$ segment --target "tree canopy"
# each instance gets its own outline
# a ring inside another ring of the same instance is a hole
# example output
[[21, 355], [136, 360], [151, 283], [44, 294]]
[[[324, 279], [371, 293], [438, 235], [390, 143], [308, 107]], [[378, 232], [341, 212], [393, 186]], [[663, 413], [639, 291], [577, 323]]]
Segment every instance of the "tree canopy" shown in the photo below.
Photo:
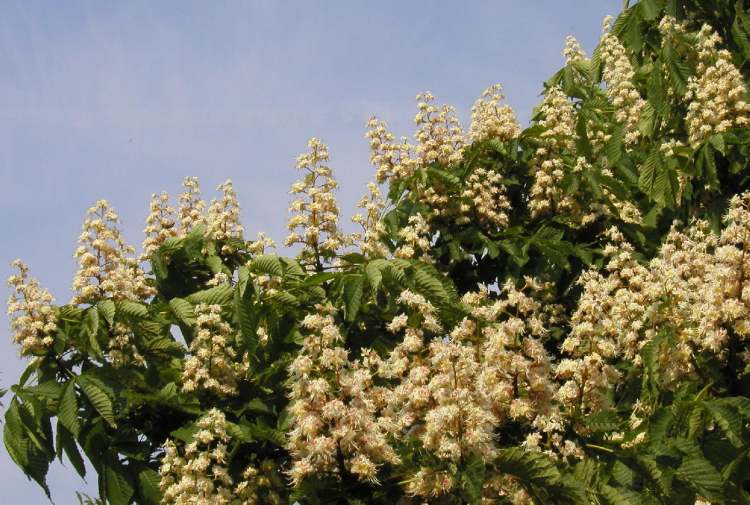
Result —
[[399, 138], [376, 116], [366, 125], [375, 175], [352, 220], [361, 230], [346, 234], [335, 197], [337, 186], [325, 144], [314, 137], [296, 163], [302, 178], [292, 188], [287, 245], [297, 256], [285, 257], [264, 233], [247, 239], [231, 181], [218, 186], [219, 197], [204, 202], [196, 178], [187, 177], [175, 208], [166, 193], [153, 195], [140, 252], [123, 240], [117, 213], [103, 199], [90, 208], [80, 236], [72, 300], [59, 306], [18, 259], [8, 306], [13, 336], [29, 365], [5, 400], [4, 444], [17, 466], [49, 494], [45, 479], [50, 463], [58, 457], [84, 476], [86, 459], [98, 475], [99, 501], [109, 504], [516, 504], [750, 504], [750, 228], [750, 100], [750, 1], [641, 0], [604, 23], [600, 42], [590, 58], [572, 36], [564, 42], [564, 66], [547, 81], [529, 127], [521, 127], [497, 84], [487, 88], [472, 108], [470, 128], [462, 128], [454, 110], [427, 92], [418, 94], [415, 139]]

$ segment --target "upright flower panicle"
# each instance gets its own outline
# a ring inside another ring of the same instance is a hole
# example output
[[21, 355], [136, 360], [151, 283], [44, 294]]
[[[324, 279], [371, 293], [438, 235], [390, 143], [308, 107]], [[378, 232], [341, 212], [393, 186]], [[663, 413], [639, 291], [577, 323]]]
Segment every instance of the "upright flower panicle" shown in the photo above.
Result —
[[371, 372], [361, 364], [349, 362], [347, 350], [340, 346], [342, 337], [333, 317], [325, 307], [318, 307], [319, 314], [308, 315], [302, 322], [302, 327], [309, 332], [303, 342], [302, 351], [288, 368], [294, 381], [290, 390], [290, 411], [294, 419], [294, 425], [288, 436], [287, 448], [295, 461], [289, 473], [295, 486], [308, 476], [322, 473], [340, 476], [342, 471], [346, 470], [362, 481], [377, 482], [377, 469], [384, 463], [398, 463], [398, 457], [386, 438], [387, 428], [378, 417], [377, 407], [370, 393], [372, 386]]
[[500, 84], [495, 84], [484, 90], [481, 98], [476, 101], [472, 108], [472, 120], [469, 135], [473, 142], [486, 139], [496, 139], [505, 142], [517, 137], [521, 131], [520, 125], [512, 108], [508, 105], [500, 105], [505, 98]]
[[575, 129], [576, 119], [574, 107], [566, 95], [558, 86], [548, 89], [540, 108], [541, 119], [537, 123], [545, 129], [540, 136], [540, 145], [537, 149], [532, 160], [532, 174], [534, 178], [534, 182], [530, 192], [529, 206], [533, 217], [556, 211], [569, 213], [575, 206], [575, 201], [569, 196], [564, 195], [561, 184], [566, 172], [565, 162], [562, 158], [563, 154], [570, 154], [575, 145]]
[[20, 355], [31, 356], [45, 352], [52, 346], [57, 328], [55, 311], [53, 307], [54, 299], [50, 293], [39, 285], [37, 280], [28, 276], [28, 266], [18, 258], [11, 264], [20, 272], [9, 277], [7, 283], [14, 291], [7, 299], [7, 314], [10, 318], [10, 327], [13, 334], [13, 341], [20, 346]]
[[231, 326], [221, 317], [221, 305], [198, 304], [195, 308], [195, 314], [197, 319], [195, 335], [190, 345], [190, 356], [184, 361], [182, 376], [182, 390], [186, 392], [201, 391], [209, 392], [222, 396], [232, 396], [238, 394], [238, 384], [247, 371], [249, 365], [244, 358], [242, 362], [236, 362], [237, 354], [232, 345], [234, 337]]
[[195, 177], [186, 177], [183, 182], [184, 192], [180, 194], [179, 200], [180, 204], [179, 209], [179, 236], [184, 237], [194, 228], [199, 225], [206, 226], [206, 218], [205, 214], [206, 206], [205, 201], [201, 199], [200, 194], [201, 194], [198, 179]]
[[198, 429], [190, 443], [184, 444], [168, 440], [164, 444], [165, 453], [159, 470], [160, 478], [160, 487], [163, 494], [162, 505], [229, 505], [234, 502], [233, 480], [228, 471], [229, 447], [231, 440], [225, 415], [217, 409], [212, 409], [197, 421], [196, 425]]
[[338, 186], [327, 163], [329, 159], [328, 148], [318, 138], [313, 138], [307, 143], [311, 152], [302, 154], [297, 159], [297, 169], [304, 171], [304, 177], [292, 185], [290, 193], [297, 196], [292, 202], [289, 209], [291, 216], [288, 222], [289, 234], [284, 243], [285, 247], [300, 243], [303, 247], [301, 257], [310, 267], [321, 269], [325, 258], [333, 257], [346, 243], [346, 238], [338, 226], [340, 212], [333, 192]]
[[146, 226], [144, 230], [144, 240], [142, 246], [143, 250], [141, 260], [146, 261], [167, 239], [179, 235], [176, 226], [175, 209], [169, 205], [169, 196], [165, 191], [158, 194], [153, 194], [149, 205], [150, 211], [146, 221]]
[[358, 207], [365, 212], [356, 214], [351, 218], [352, 222], [361, 226], [362, 231], [352, 234], [352, 240], [367, 257], [387, 257], [390, 251], [382, 241], [386, 234], [386, 230], [382, 220], [382, 214], [385, 208], [385, 203], [380, 189], [376, 183], [370, 182], [368, 185], [369, 194], [363, 195], [358, 202]]
[[[231, 180], [227, 180], [221, 184], [216, 189], [222, 193], [222, 198], [212, 200], [208, 210], [207, 219], [207, 228], [206, 233], [208, 237], [218, 241], [225, 241], [229, 239], [241, 239], [244, 233], [244, 229], [240, 222], [240, 209], [236, 194]], [[229, 253], [233, 249], [225, 243], [222, 247], [222, 253]]]
[[646, 104], [634, 84], [635, 71], [630, 61], [627, 51], [615, 35], [610, 31], [611, 25], [611, 16], [606, 17], [603, 24], [603, 32], [600, 42], [601, 58], [603, 66], [603, 79], [607, 86], [607, 95], [615, 108], [615, 118], [624, 128], [624, 145], [629, 146], [635, 143], [640, 137], [638, 126], [643, 110]]
[[423, 165], [427, 165], [434, 162], [445, 164], [454, 163], [462, 159], [465, 142], [465, 137], [459, 121], [452, 106], [447, 105], [437, 106], [433, 104], [435, 97], [431, 92], [427, 91], [416, 95], [418, 111], [414, 119], [417, 129], [415, 136], [417, 143], [415, 150]]
[[586, 55], [579, 42], [574, 36], [568, 35], [565, 40], [565, 43], [563, 51], [563, 55], [565, 58], [567, 64], [571, 64], [580, 62], [586, 60]]
[[723, 132], [733, 127], [742, 127], [750, 124], [750, 105], [747, 101], [747, 91], [742, 74], [732, 61], [732, 54], [727, 49], [717, 49], [717, 45], [722, 42], [720, 36], [708, 25], [704, 23], [697, 35], [698, 63], [695, 76], [688, 78], [688, 90], [685, 97], [688, 102], [688, 112], [686, 118], [690, 144], [696, 146], [713, 134]]
[[102, 298], [125, 299], [139, 301], [153, 295], [155, 291], [147, 282], [143, 271], [134, 255], [135, 249], [124, 241], [119, 226], [118, 216], [106, 200], [99, 200], [88, 211], [79, 240], [80, 245], [76, 250], [74, 255], [80, 266], [75, 276], [72, 287], [75, 293], [71, 304], [92, 303]]
[[386, 123], [372, 116], [367, 123], [368, 130], [366, 136], [369, 140], [370, 152], [370, 161], [376, 168], [376, 182], [381, 183], [391, 180], [395, 181], [406, 178], [414, 174], [420, 168], [420, 160], [411, 153], [414, 148], [405, 137], [400, 138], [400, 142], [396, 142], [393, 134], [389, 131]]

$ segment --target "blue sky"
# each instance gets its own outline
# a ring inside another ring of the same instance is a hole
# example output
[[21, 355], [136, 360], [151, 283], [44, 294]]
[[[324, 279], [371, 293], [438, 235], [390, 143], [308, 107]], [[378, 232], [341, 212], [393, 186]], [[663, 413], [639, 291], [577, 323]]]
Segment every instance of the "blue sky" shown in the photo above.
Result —
[[[374, 114], [387, 121], [397, 136], [413, 134], [414, 94], [429, 89], [443, 102], [455, 105], [466, 126], [471, 105], [487, 85], [502, 83], [508, 99], [525, 125], [547, 77], [561, 66], [564, 36], [574, 34], [590, 54], [598, 38], [602, 17], [619, 12], [622, 0], [526, 0], [442, 2], [412, 1], [218, 2], [182, 1], [78, 1], [4, 0], [0, 28], [0, 274], [10, 274], [9, 262], [19, 256], [29, 263], [32, 273], [62, 302], [68, 302], [75, 265], [72, 254], [86, 208], [99, 198], [107, 198], [120, 213], [127, 239], [138, 245], [150, 194], [164, 189], [176, 195], [184, 175], [198, 175], [207, 197], [220, 182], [231, 177], [239, 194], [245, 228], [251, 233], [266, 231], [279, 242], [284, 236], [289, 184], [295, 179], [294, 160], [314, 135], [329, 145], [333, 170], [340, 183], [339, 202], [347, 217], [373, 174], [364, 137], [366, 120]], [[45, 503], [43, 492], [17, 471], [4, 451], [0, 449], [0, 483], [6, 502], [21, 505]], [[84, 484], [71, 469], [55, 465], [49, 475], [56, 504], [75, 503], [74, 490], [95, 490], [95, 476]], [[6, 386], [17, 378], [23, 366], [12, 343], [4, 315], [0, 329], [0, 385]]]

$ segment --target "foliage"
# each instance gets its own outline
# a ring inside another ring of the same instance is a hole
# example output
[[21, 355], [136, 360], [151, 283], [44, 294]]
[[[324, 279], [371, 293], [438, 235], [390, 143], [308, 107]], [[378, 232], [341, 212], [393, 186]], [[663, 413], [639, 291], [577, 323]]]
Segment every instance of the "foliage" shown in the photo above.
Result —
[[[231, 183], [219, 187], [224, 196], [207, 210], [191, 177], [177, 217], [160, 196], [152, 202], [145, 253], [138, 261], [116, 230], [117, 215], [98, 201], [85, 225], [73, 302], [59, 306], [23, 272], [10, 280], [17, 293], [9, 308], [18, 342], [30, 361], [5, 404], [4, 443], [15, 463], [49, 495], [45, 474], [54, 458], [65, 459], [83, 477], [86, 459], [98, 476], [99, 502], [79, 494], [80, 503], [139, 504], [182, 503], [340, 503], [735, 504], [750, 503], [750, 392], [745, 264], [750, 144], [746, 83], [750, 75], [750, 4], [744, 1], [642, 0], [621, 12], [590, 59], [569, 39], [565, 66], [545, 82], [545, 97], [528, 128], [521, 130], [496, 85], [474, 105], [471, 134], [463, 134], [451, 107], [434, 105], [431, 93], [419, 95], [416, 144], [397, 143], [381, 121], [372, 119], [369, 134], [378, 183], [387, 183], [384, 202], [376, 185], [362, 202], [365, 214], [354, 219], [365, 231], [348, 237], [340, 230], [327, 149], [315, 138], [297, 164], [306, 177], [295, 185], [289, 243], [303, 247], [297, 259], [273, 254], [268, 239], [245, 240]], [[717, 106], [701, 116], [707, 100]]]

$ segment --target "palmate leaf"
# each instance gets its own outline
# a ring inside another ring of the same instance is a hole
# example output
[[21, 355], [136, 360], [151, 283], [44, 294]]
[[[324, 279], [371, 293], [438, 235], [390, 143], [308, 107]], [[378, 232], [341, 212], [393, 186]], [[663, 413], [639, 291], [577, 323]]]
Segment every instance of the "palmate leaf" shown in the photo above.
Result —
[[677, 439], [674, 444], [684, 455], [681, 464], [676, 470], [676, 476], [687, 485], [694, 489], [707, 499], [720, 501], [722, 499], [723, 481], [721, 475], [715, 467], [706, 459], [701, 450], [695, 441], [683, 439]]
[[62, 454], [64, 453], [73, 466], [77, 473], [83, 478], [86, 476], [86, 469], [84, 461], [79, 450], [75, 439], [68, 429], [58, 419], [57, 432], [57, 445], [58, 457], [62, 462]]
[[60, 397], [57, 415], [60, 422], [67, 430], [75, 436], [79, 436], [80, 424], [78, 417], [78, 405], [75, 390], [75, 381], [71, 380], [65, 386]]
[[362, 303], [364, 282], [364, 277], [359, 274], [347, 274], [342, 278], [343, 286], [343, 297], [345, 309], [345, 317], [348, 322], [354, 321], [358, 313]]
[[82, 375], [77, 378], [77, 381], [85, 395], [103, 419], [112, 426], [115, 427], [115, 420], [113, 410], [113, 404], [111, 399], [105, 391], [105, 389], [99, 381], [89, 376]]
[[725, 434], [732, 445], [738, 448], [743, 446], [744, 442], [742, 434], [743, 430], [743, 419], [734, 407], [720, 400], [706, 401], [702, 402], [702, 405], [712, 418], [720, 427]]
[[196, 319], [194, 305], [184, 299], [175, 297], [169, 301], [169, 307], [179, 322], [187, 326], [194, 326], [196, 323]]
[[193, 293], [187, 297], [187, 301], [193, 304], [226, 305], [228, 305], [233, 299], [233, 287], [228, 282], [211, 288]]
[[100, 480], [100, 489], [103, 489], [109, 505], [130, 505], [134, 492], [134, 487], [127, 469], [113, 456], [105, 465], [103, 471], [99, 474]]
[[45, 492], [50, 498], [50, 491], [46, 481], [46, 477], [50, 463], [55, 453], [49, 454], [39, 448], [29, 437], [29, 431], [24, 425], [19, 411], [20, 403], [15, 397], [6, 412], [3, 432], [4, 438], [4, 444], [11, 458], [29, 478], [33, 479]]
[[277, 276], [283, 276], [284, 270], [281, 262], [278, 256], [274, 255], [261, 255], [254, 258], [248, 267], [255, 273]]

